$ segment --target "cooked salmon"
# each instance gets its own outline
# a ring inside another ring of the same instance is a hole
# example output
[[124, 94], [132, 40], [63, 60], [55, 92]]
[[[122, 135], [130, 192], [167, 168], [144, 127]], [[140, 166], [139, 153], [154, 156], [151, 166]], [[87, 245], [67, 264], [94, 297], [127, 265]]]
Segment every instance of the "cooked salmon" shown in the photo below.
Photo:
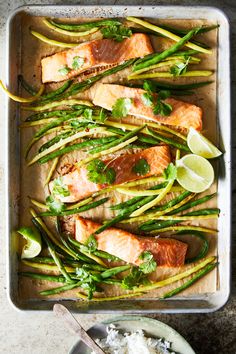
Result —
[[[60, 52], [50, 56], [46, 57], [41, 60], [42, 70], [42, 83], [51, 82], [59, 82], [74, 77], [88, 69], [113, 64], [117, 64], [130, 59], [141, 57], [154, 52], [149, 37], [145, 34], [137, 33], [126, 39], [121, 42], [117, 42], [111, 39], [99, 39], [79, 44], [78, 46], [68, 50]], [[74, 59], [80, 58], [79, 67], [74, 70], [73, 65]], [[66, 68], [66, 72], [61, 72], [60, 69], [63, 69]]]
[[[119, 184], [149, 176], [162, 174], [165, 169], [171, 161], [170, 150], [167, 145], [152, 147], [133, 154], [126, 154], [119, 156], [114, 159], [111, 159], [104, 161], [107, 166], [114, 169], [115, 173], [115, 180], [113, 184]], [[78, 167], [74, 164], [72, 171], [61, 177], [63, 185], [67, 187], [71, 195], [64, 197], [59, 195], [60, 201], [71, 203], [87, 197], [96, 192], [106, 187], [106, 184], [99, 184], [92, 182], [88, 179], [87, 171], [87, 167]], [[133, 169], [134, 165], [141, 159], [145, 159], [149, 167], [149, 172], [144, 175], [137, 174]], [[52, 191], [54, 184], [53, 180], [49, 185], [50, 192]]]
[[119, 85], [111, 84], [98, 84], [94, 91], [93, 103], [98, 106], [102, 107], [110, 111], [118, 98], [128, 98], [132, 99], [132, 105], [130, 109], [129, 114], [137, 117], [143, 118], [154, 121], [164, 124], [181, 127], [189, 129], [191, 127], [197, 130], [202, 130], [202, 109], [195, 105], [172, 98], [168, 98], [163, 101], [172, 106], [172, 113], [168, 116], [157, 115], [153, 113], [152, 107], [145, 105], [142, 99], [142, 95], [146, 92], [142, 89], [138, 88], [132, 88]]
[[98, 244], [98, 249], [109, 253], [129, 263], [137, 265], [143, 262], [139, 258], [142, 252], [149, 251], [152, 253], [155, 260], [159, 266], [176, 267], [183, 266], [184, 264], [188, 245], [175, 239], [164, 238], [144, 237], [139, 237], [127, 231], [115, 228], [109, 228], [97, 235], [93, 233], [102, 225], [90, 220], [77, 216], [76, 218], [75, 235], [76, 240], [82, 243], [85, 243], [90, 235], [94, 234]]

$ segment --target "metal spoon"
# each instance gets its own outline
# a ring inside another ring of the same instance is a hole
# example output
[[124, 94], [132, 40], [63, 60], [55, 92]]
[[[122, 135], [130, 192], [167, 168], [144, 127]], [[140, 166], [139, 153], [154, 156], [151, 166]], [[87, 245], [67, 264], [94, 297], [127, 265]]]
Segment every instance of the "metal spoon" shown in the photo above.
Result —
[[97, 354], [105, 354], [105, 353], [95, 342], [87, 333], [79, 323], [68, 309], [64, 306], [60, 304], [55, 304], [53, 308], [54, 313], [64, 319], [68, 326], [68, 327], [72, 329], [74, 333], [76, 333], [85, 344], [89, 347]]

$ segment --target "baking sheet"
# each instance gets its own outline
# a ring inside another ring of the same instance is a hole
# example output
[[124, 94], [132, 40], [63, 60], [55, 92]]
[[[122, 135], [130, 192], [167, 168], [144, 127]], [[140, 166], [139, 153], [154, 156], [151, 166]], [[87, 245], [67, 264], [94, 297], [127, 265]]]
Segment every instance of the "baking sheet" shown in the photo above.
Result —
[[[28, 81], [38, 86], [41, 80], [40, 61], [42, 57], [62, 50], [63, 49], [50, 46], [37, 40], [29, 34], [29, 27], [51, 37], [60, 39], [63, 41], [72, 41], [66, 36], [56, 34], [42, 25], [40, 17], [33, 17], [29, 15], [22, 14], [21, 19], [21, 60], [19, 71]], [[19, 225], [25, 225], [30, 224], [30, 216], [28, 211], [29, 205], [28, 195], [40, 200], [44, 199], [44, 191], [42, 194], [42, 187], [48, 170], [36, 165], [26, 169], [23, 153], [25, 149], [25, 143], [32, 137], [33, 133], [32, 128], [21, 130], [21, 152], [20, 175], [22, 176], [20, 187], [20, 218]], [[216, 123], [216, 79], [211, 85], [198, 89], [193, 96], [182, 98], [185, 100], [196, 104], [202, 107], [204, 112], [203, 121], [203, 130], [205, 135], [210, 138], [213, 142], [217, 143], [218, 133]], [[180, 295], [179, 298], [193, 298], [200, 297], [208, 293], [215, 293], [217, 281], [217, 271], [213, 271], [202, 280]], [[37, 291], [55, 286], [55, 284], [48, 284], [41, 282], [24, 278], [20, 278], [18, 292], [19, 290], [19, 296], [25, 303], [40, 298]], [[198, 65], [203, 69], [208, 69], [216, 71], [217, 65], [217, 31], [213, 31], [203, 35], [203, 41], [214, 49], [211, 56], [202, 55], [202, 63]], [[198, 25], [209, 25], [215, 23], [215, 21], [197, 20], [198, 21], [170, 20], [153, 20], [151, 21], [160, 24], [169, 24], [177, 27], [184, 28], [194, 27]], [[103, 220], [111, 216], [107, 203], [105, 208], [102, 206], [97, 209], [84, 214], [84, 216], [92, 218], [96, 220]], [[159, 266], [155, 279], [161, 279], [166, 276], [174, 274], [180, 271], [179, 269], [162, 269]], [[103, 82], [118, 82], [125, 83], [123, 78], [127, 76], [129, 69], [122, 72], [122, 74], [103, 79]], [[171, 41], [157, 37], [152, 37], [153, 46], [157, 50], [163, 48], [163, 42], [170, 45]], [[208, 255], [217, 254], [216, 238], [213, 234], [208, 236], [210, 240], [210, 251]], [[77, 290], [54, 296], [58, 299], [68, 299], [75, 298], [75, 294]], [[154, 299], [162, 294], [162, 290], [150, 292], [143, 297]], [[214, 220], [209, 223], [209, 221], [201, 222], [199, 224], [206, 225], [211, 228], [216, 229], [218, 224]], [[118, 288], [111, 292], [111, 287], [106, 287], [106, 295], [115, 295], [121, 292]], [[121, 194], [115, 193], [114, 197], [116, 202], [120, 202]], [[207, 193], [215, 191], [217, 187], [215, 183]], [[216, 207], [215, 200], [209, 202], [209, 207]], [[77, 96], [86, 99], [88, 92]], [[20, 120], [27, 116], [23, 111], [20, 115]], [[177, 81], [183, 83], [188, 79], [182, 78]], [[62, 159], [61, 164], [64, 164], [68, 157]], [[72, 156], [79, 159], [78, 152]], [[195, 81], [206, 81], [203, 78]], [[135, 121], [141, 124], [141, 120]], [[37, 176], [37, 183], [34, 177]], [[195, 221], [193, 225], [198, 225]], [[165, 288], [165, 292], [170, 289]], [[80, 21], [77, 17], [76, 21]]]

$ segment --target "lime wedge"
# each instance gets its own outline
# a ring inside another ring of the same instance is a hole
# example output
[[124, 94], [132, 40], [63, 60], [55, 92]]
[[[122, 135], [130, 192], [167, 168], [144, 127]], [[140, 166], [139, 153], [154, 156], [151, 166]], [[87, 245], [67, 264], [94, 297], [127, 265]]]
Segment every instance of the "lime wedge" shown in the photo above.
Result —
[[31, 227], [23, 227], [16, 231], [26, 239], [26, 241], [27, 241], [22, 250], [21, 258], [33, 258], [37, 256], [41, 251], [42, 247], [42, 243], [40, 234], [39, 233], [36, 229], [32, 229]]
[[209, 161], [202, 157], [197, 155], [189, 154], [176, 161], [177, 173], [177, 180], [180, 185], [187, 190], [195, 193], [199, 193], [204, 191], [210, 187], [214, 180], [214, 171], [212, 166]]
[[189, 131], [187, 138], [187, 142], [189, 149], [190, 147], [191, 152], [198, 155], [208, 159], [215, 158], [221, 155], [223, 153], [206, 138], [201, 134], [194, 129], [195, 128], [190, 128]]

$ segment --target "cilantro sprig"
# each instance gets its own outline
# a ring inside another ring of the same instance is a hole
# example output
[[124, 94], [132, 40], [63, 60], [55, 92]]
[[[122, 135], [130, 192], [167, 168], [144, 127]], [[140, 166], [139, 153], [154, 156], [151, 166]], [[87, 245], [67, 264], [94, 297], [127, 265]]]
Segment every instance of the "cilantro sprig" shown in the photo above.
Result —
[[86, 241], [86, 243], [82, 245], [81, 246], [81, 250], [85, 251], [86, 252], [91, 253], [97, 250], [98, 244], [96, 239], [94, 235], [92, 234], [91, 234]]
[[180, 76], [185, 73], [186, 73], [190, 59], [190, 57], [188, 57], [185, 62], [181, 62], [174, 64], [176, 65], [171, 66], [170, 71], [171, 74], [175, 76]]
[[169, 116], [172, 111], [172, 106], [164, 101], [166, 98], [170, 97], [170, 91], [168, 90], [160, 90], [158, 93], [157, 99], [154, 93], [155, 89], [153, 85], [149, 82], [145, 81], [143, 87], [147, 92], [143, 93], [141, 97], [142, 100], [145, 105], [149, 107], [152, 107], [154, 115], [155, 114], [165, 116]]
[[112, 116], [117, 119], [122, 118], [128, 115], [129, 112], [132, 105], [132, 99], [128, 98], [118, 98], [112, 108]]
[[143, 264], [142, 262], [139, 267], [144, 274], [148, 274], [151, 273], [156, 270], [157, 265], [151, 252], [148, 251], [143, 251], [139, 257], [139, 259], [143, 260]]
[[103, 34], [103, 38], [113, 39], [118, 42], [120, 42], [127, 38], [131, 37], [132, 33], [131, 29], [127, 28], [129, 27], [121, 26], [114, 26], [116, 25], [112, 26], [105, 27], [101, 29], [101, 33]]
[[176, 166], [172, 163], [170, 163], [164, 171], [163, 174], [163, 178], [164, 176], [165, 180], [170, 182], [171, 181], [175, 180], [177, 177], [177, 170]]
[[132, 171], [138, 175], [138, 176], [142, 176], [145, 175], [150, 172], [150, 166], [147, 161], [147, 160], [143, 158], [139, 160], [138, 160], [135, 164], [132, 169]]
[[63, 181], [61, 177], [58, 178], [53, 181], [53, 186], [52, 190], [51, 195], [46, 198], [46, 204], [49, 208], [50, 211], [53, 212], [59, 213], [65, 210], [65, 206], [64, 203], [57, 197], [66, 197], [70, 195], [70, 192], [67, 186], [63, 184]]
[[70, 68], [65, 66], [65, 67], [59, 69], [58, 72], [62, 75], [64, 76], [70, 73], [71, 69]]
[[140, 267], [132, 267], [129, 274], [123, 278], [122, 283], [121, 285], [123, 289], [131, 290], [139, 286], [140, 285], [146, 285], [150, 283], [150, 282], [148, 279], [146, 274], [144, 274]]
[[110, 184], [114, 183], [116, 177], [116, 173], [114, 169], [115, 168], [109, 167], [101, 160], [97, 159], [90, 162], [87, 166], [88, 175], [88, 179], [92, 182], [99, 184]]
[[72, 67], [74, 70], [78, 70], [84, 63], [85, 62], [84, 58], [77, 56], [75, 56], [74, 58], [73, 56]]

